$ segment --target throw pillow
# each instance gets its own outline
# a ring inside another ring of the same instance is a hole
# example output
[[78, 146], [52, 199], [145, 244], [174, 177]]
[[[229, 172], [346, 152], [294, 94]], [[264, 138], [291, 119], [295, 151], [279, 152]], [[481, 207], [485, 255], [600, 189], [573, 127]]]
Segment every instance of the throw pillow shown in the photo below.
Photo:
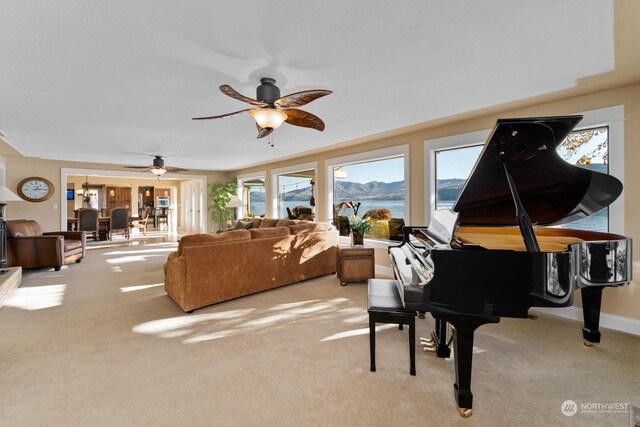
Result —
[[234, 226], [233, 229], [237, 230], [240, 229], [248, 229], [252, 228], [253, 222], [251, 221], [247, 221], [247, 222], [240, 220], [238, 220]]
[[263, 218], [262, 220], [259, 228], [265, 228], [272, 227], [276, 227], [277, 222], [278, 224], [279, 219], [275, 218]]

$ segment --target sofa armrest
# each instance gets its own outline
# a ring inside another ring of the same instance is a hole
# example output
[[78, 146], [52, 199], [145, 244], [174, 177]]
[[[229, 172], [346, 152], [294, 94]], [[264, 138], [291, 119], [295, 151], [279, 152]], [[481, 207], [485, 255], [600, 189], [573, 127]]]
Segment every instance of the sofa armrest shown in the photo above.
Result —
[[185, 311], [193, 309], [185, 305], [186, 281], [185, 260], [183, 256], [178, 256], [178, 252], [173, 252], [168, 255], [167, 261], [164, 267], [165, 279], [165, 290], [170, 297]]
[[66, 239], [70, 239], [79, 240], [83, 241], [83, 244], [86, 243], [86, 236], [87, 232], [85, 231], [57, 231], [55, 232], [44, 232], [43, 235], [51, 236], [52, 235], [56, 236], [54, 235], [62, 236]]
[[42, 235], [40, 236], [32, 236], [16, 237], [11, 239], [13, 247], [14, 259], [16, 264], [28, 268], [36, 268], [46, 264], [60, 266], [64, 264], [64, 237], [55, 235], [49, 236]]

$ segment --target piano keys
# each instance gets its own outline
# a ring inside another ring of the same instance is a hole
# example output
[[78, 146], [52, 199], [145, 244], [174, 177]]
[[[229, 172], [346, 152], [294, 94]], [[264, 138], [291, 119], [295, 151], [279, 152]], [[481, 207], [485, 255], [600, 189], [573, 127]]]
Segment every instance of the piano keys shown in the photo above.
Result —
[[[438, 356], [447, 358], [451, 339], [453, 343], [456, 368], [455, 396], [460, 415], [471, 416], [473, 398], [470, 387], [474, 330], [487, 323], [498, 323], [501, 317], [528, 318], [530, 307], [567, 307], [572, 304], [574, 288], [582, 289], [584, 317], [583, 337], [589, 344], [600, 341], [599, 318], [602, 288], [606, 286], [625, 286], [631, 279], [631, 240], [621, 235], [544, 226], [563, 224], [594, 213], [612, 203], [622, 191], [622, 184], [614, 177], [574, 166], [562, 160], [555, 149], [580, 120], [580, 116], [499, 120], [486, 142], [473, 170], [453, 208], [436, 211], [428, 227], [404, 227], [404, 241], [398, 246], [389, 247], [389, 253], [405, 309], [421, 313], [430, 312], [437, 322], [432, 337]], [[447, 323], [453, 326], [453, 338], [447, 337]]]

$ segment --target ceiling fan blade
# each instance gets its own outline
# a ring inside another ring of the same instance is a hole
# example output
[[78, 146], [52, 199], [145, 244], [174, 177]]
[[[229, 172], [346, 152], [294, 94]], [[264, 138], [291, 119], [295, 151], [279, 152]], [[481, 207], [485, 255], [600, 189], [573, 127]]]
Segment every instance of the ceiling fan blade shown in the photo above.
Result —
[[298, 107], [304, 105], [313, 101], [321, 97], [328, 95], [332, 93], [332, 91], [326, 90], [308, 90], [294, 93], [281, 97], [274, 102], [274, 105], [278, 107], [287, 108]]
[[253, 109], [243, 109], [245, 110], [241, 110], [234, 112], [216, 116], [201, 117], [197, 117], [191, 119], [193, 120], [202, 120], [215, 119], [229, 117], [237, 115], [243, 114], [252, 110]]
[[177, 167], [166, 166], [163, 168], [165, 168], [167, 172], [177, 172], [188, 171], [188, 169], [185, 169]]
[[144, 166], [123, 166], [124, 168], [141, 169], [147, 169], [149, 170], [154, 167]]
[[287, 114], [286, 122], [292, 125], [311, 128], [315, 129], [319, 131], [323, 131], [325, 127], [324, 122], [318, 117], [313, 114], [307, 112], [302, 110], [296, 109], [286, 109], [282, 110]]
[[267, 106], [267, 103], [250, 98], [243, 95], [238, 92], [232, 88], [228, 85], [221, 85], [219, 88], [223, 93], [235, 99], [254, 105], [258, 106], [263, 107]]
[[258, 130], [258, 134], [257, 139], [259, 139], [269, 135], [270, 134], [275, 130], [271, 128], [266, 129], [261, 127], [256, 123], [256, 126]]

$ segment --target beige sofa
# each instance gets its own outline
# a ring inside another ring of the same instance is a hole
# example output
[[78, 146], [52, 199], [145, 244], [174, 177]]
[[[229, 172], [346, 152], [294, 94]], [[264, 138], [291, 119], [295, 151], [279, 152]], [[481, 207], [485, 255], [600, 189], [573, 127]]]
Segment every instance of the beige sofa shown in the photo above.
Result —
[[186, 312], [209, 305], [323, 275], [335, 273], [338, 241], [338, 232], [332, 225], [325, 223], [270, 219], [257, 219], [250, 224], [244, 223], [239, 228], [218, 234], [200, 234], [184, 236], [180, 239], [177, 251], [170, 254], [165, 265], [165, 289], [169, 296]]

